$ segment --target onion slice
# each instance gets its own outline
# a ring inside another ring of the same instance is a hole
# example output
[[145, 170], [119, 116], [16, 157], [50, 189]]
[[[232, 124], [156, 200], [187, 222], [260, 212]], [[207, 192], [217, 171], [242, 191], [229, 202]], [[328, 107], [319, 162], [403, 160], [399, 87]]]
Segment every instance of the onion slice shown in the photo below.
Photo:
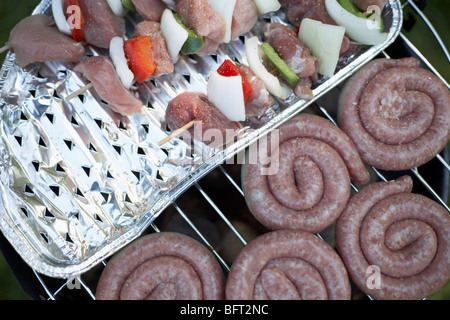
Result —
[[254, 0], [254, 2], [257, 8], [259, 14], [265, 14], [270, 12], [274, 12], [278, 11], [281, 7], [281, 5], [278, 0]]
[[225, 23], [225, 28], [226, 32], [222, 41], [226, 43], [230, 42], [231, 38], [231, 29], [233, 20], [233, 16], [236, 0], [209, 0], [209, 3], [212, 9], [220, 16], [221, 16]]
[[134, 82], [134, 76], [133, 72], [129, 69], [127, 60], [125, 56], [124, 49], [124, 42], [123, 38], [119, 37], [115, 37], [111, 39], [109, 51], [111, 59], [115, 67], [117, 73], [123, 85], [128, 89], [130, 89]]
[[372, 22], [373, 20], [358, 17], [345, 9], [339, 4], [337, 0], [325, 0], [326, 9], [331, 18], [339, 25], [345, 27], [347, 35], [353, 40], [365, 45], [377, 45], [386, 41], [388, 34], [379, 29], [381, 28]]
[[176, 20], [171, 10], [167, 8], [164, 11], [161, 18], [160, 27], [162, 35], [165, 39], [168, 50], [174, 64], [179, 60], [179, 54], [183, 46], [187, 40], [189, 35], [188, 31], [183, 28]]
[[66, 19], [65, 13], [64, 10], [64, 1], [66, 0], [52, 0], [52, 10], [53, 18], [59, 31], [70, 36], [72, 36], [72, 32]]
[[256, 76], [264, 82], [266, 86], [268, 91], [281, 99], [287, 99], [292, 92], [290, 88], [280, 82], [278, 78], [267, 71], [261, 60], [259, 41], [257, 37], [255, 36], [246, 40], [246, 54], [248, 62], [250, 68]]
[[298, 36], [301, 42], [305, 44], [311, 51], [314, 56], [318, 57], [320, 61], [318, 69], [318, 73], [328, 77], [333, 76], [336, 69], [345, 32], [345, 27], [327, 24], [312, 19], [306, 18], [302, 20], [299, 31]]
[[216, 71], [211, 71], [207, 86], [207, 95], [209, 100], [231, 121], [245, 121], [246, 117], [245, 111], [244, 96], [242, 82], [242, 78], [240, 75], [236, 76], [222, 76]]

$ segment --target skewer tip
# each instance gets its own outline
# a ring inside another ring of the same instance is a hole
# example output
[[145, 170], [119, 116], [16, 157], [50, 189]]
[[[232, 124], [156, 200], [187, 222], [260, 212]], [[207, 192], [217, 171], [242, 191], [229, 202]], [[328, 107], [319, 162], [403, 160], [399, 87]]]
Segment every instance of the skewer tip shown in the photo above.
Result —
[[90, 83], [83, 87], [82, 87], [78, 90], [74, 92], [68, 96], [66, 98], [67, 101], [69, 101], [80, 94], [81, 94], [86, 91], [93, 87], [93, 85], [94, 84]]
[[2, 54], [2, 53], [7, 51], [11, 49], [11, 46], [7, 43], [2, 47], [0, 49], [0, 54]]
[[189, 130], [194, 124], [195, 121], [193, 120], [182, 127], [178, 129], [171, 134], [169, 135], [158, 143], [158, 147], [159, 145], [160, 147], [166, 143], [180, 135], [185, 131]]

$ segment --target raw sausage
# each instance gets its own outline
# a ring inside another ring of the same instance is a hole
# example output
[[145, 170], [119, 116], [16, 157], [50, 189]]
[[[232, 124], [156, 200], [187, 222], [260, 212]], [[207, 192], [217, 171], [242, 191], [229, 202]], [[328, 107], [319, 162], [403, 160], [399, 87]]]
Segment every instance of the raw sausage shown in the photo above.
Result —
[[270, 232], [257, 237], [248, 243], [239, 253], [232, 265], [226, 284], [226, 300], [299, 300], [350, 300], [350, 287], [347, 272], [341, 260], [331, 246], [317, 236], [310, 233], [296, 230], [281, 230]]
[[[272, 146], [259, 143], [258, 148], [243, 167], [242, 172], [242, 183], [247, 205], [254, 216], [265, 226], [270, 229], [299, 229], [311, 232], [320, 232], [335, 222], [345, 207], [350, 195], [350, 179], [362, 184], [368, 183], [369, 175], [352, 143], [340, 129], [329, 121], [319, 116], [308, 114], [300, 114], [287, 122], [273, 132], [268, 141], [272, 141], [272, 135], [279, 133], [279, 143]], [[268, 160], [263, 160], [265, 155], [269, 156]]]
[[429, 161], [445, 147], [450, 138], [450, 93], [443, 83], [432, 73], [419, 67], [419, 61], [414, 58], [396, 59], [377, 59], [370, 62], [353, 76], [345, 85], [339, 99], [339, 126], [353, 140], [364, 162], [371, 166], [381, 169], [395, 171], [407, 170], [421, 165]]
[[214, 256], [205, 247], [195, 240], [187, 236], [172, 232], [161, 232], [144, 236], [132, 243], [120, 252], [111, 258], [101, 275], [97, 288], [96, 295], [96, 300], [141, 300], [145, 299], [172, 300], [216, 300], [223, 299], [225, 283], [224, 276], [221, 268]]
[[347, 207], [336, 224], [336, 246], [353, 282], [364, 292], [376, 299], [405, 299], [409, 300], [424, 298], [437, 291], [450, 280], [450, 216], [447, 210], [432, 200], [422, 195], [411, 193], [413, 183], [410, 176], [402, 176], [396, 180], [385, 182], [378, 182], [364, 187], [351, 198]]

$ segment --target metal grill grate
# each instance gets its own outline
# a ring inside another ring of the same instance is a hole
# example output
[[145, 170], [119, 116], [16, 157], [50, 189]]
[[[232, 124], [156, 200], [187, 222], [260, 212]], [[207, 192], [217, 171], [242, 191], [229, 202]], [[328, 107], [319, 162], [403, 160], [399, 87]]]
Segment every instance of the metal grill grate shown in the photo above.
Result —
[[[236, 208], [242, 207], [246, 209], [244, 195], [240, 185], [240, 165], [224, 163], [184, 193], [162, 214], [152, 223], [148, 232], [175, 230], [191, 235], [205, 244], [213, 253], [227, 272], [230, 268], [234, 253], [243, 247], [256, 233], [264, 231], [248, 212], [235, 212]], [[33, 271], [36, 278], [42, 287], [42, 299], [56, 300], [61, 299], [95, 299], [95, 292], [96, 284], [103, 268], [108, 261], [104, 261], [89, 272], [68, 280], [53, 279]], [[448, 192], [442, 192], [445, 188], [433, 181], [433, 174], [428, 173], [426, 168], [415, 168], [410, 170], [410, 174], [420, 183], [421, 192], [434, 199], [441, 204], [450, 212], [448, 204]], [[450, 180], [449, 152], [448, 147], [432, 161], [433, 172], [442, 172], [444, 184], [448, 184]], [[410, 52], [416, 56], [450, 88], [448, 84], [432, 65], [409, 40], [404, 34], [400, 34], [396, 43], [407, 47]], [[327, 103], [322, 101], [327, 96], [340, 93], [338, 87], [308, 108], [335, 123], [335, 116]], [[417, 16], [425, 22], [436, 38], [449, 62], [450, 56], [441, 39], [427, 18], [413, 1], [407, 0], [403, 5], [412, 7]], [[372, 168], [373, 173], [378, 179], [386, 181], [392, 178], [392, 173], [382, 171]], [[217, 194], [228, 194], [228, 199], [233, 199], [232, 204], [223, 202]], [[227, 242], [233, 249], [223, 245], [224, 238], [231, 239]], [[383, 52], [384, 57], [389, 58], [389, 48]], [[220, 240], [214, 230], [220, 230], [221, 238]], [[326, 234], [320, 234], [324, 239], [330, 236]], [[236, 219], [237, 215], [241, 217], [241, 223]], [[249, 224], [254, 229], [246, 229]], [[232, 159], [237, 162], [239, 156]], [[357, 188], [352, 186], [356, 193]]]

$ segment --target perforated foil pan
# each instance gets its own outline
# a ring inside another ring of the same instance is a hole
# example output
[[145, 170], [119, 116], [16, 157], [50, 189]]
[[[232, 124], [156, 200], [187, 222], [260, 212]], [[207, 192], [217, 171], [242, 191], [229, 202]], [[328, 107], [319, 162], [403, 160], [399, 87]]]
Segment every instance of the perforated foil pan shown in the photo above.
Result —
[[[366, 47], [339, 63], [338, 72], [332, 77], [315, 84], [313, 101], [304, 101], [292, 96], [284, 101], [280, 101], [260, 119], [243, 123], [243, 129], [237, 141], [220, 148], [212, 149], [199, 142], [187, 142], [177, 137], [159, 148], [158, 143], [168, 135], [165, 120], [165, 109], [168, 102], [178, 94], [187, 90], [206, 93], [207, 78], [211, 70], [215, 70], [226, 57], [246, 64], [244, 38], [255, 35], [262, 39], [262, 25], [269, 21], [287, 21], [283, 11], [274, 14], [261, 16], [257, 26], [248, 34], [219, 48], [217, 54], [204, 57], [193, 56], [185, 57], [176, 64], [174, 73], [148, 82], [137, 89], [145, 106], [142, 113], [124, 117], [112, 112], [92, 89], [68, 101], [64, 98], [85, 85], [84, 79], [71, 71], [74, 65], [58, 62], [38, 63], [22, 69], [17, 66], [13, 51], [8, 54], [0, 72], [0, 229], [25, 261], [39, 273], [58, 278], [67, 278], [83, 273], [113, 254], [139, 236], [165, 208], [189, 187], [220, 164], [244, 150], [251, 144], [299, 112], [345, 79], [391, 44], [399, 33], [403, 21], [400, 1], [390, 0], [383, 13], [388, 39], [378, 46]], [[51, 13], [51, 1], [43, 0], [32, 13]], [[138, 16], [132, 16], [127, 19], [128, 31], [131, 35]], [[104, 54], [88, 48], [87, 54]]]

